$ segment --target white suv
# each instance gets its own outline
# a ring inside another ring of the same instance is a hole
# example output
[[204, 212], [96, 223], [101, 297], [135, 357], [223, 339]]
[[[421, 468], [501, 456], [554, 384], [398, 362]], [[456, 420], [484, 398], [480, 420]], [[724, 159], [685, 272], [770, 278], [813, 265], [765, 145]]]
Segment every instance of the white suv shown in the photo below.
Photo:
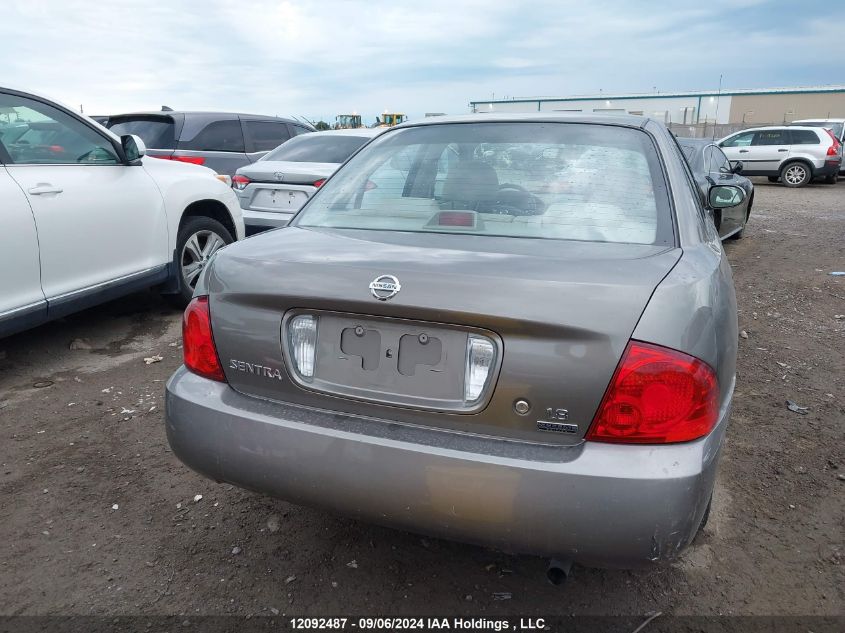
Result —
[[779, 180], [788, 187], [802, 187], [818, 177], [829, 183], [836, 183], [842, 160], [842, 144], [827, 128], [796, 126], [772, 126], [745, 130], [721, 139], [718, 144], [731, 161], [741, 161], [743, 166], [742, 172], [743, 176], [768, 176], [770, 181], [775, 182]]
[[211, 170], [193, 165], [145, 158], [143, 142], [136, 136], [116, 137], [97, 123], [43, 97], [0, 87], [0, 211], [3, 219], [0, 250], [0, 337], [143, 288], [155, 286], [183, 303], [190, 299], [195, 282], [210, 256], [221, 247], [244, 236], [244, 224], [236, 196]]

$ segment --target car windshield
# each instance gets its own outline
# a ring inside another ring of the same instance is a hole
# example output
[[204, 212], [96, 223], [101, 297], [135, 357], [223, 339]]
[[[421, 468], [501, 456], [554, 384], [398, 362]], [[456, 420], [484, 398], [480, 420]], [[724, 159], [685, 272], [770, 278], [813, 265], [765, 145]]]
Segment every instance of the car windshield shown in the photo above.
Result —
[[453, 233], [496, 236], [650, 244], [670, 243], [673, 239], [666, 187], [653, 141], [641, 130], [619, 126], [571, 123], [535, 122], [492, 123], [486, 122], [427, 125], [390, 131], [366, 147], [332, 178], [293, 221], [296, 226], [399, 231]]
[[266, 155], [262, 160], [269, 161], [281, 161], [315, 163], [343, 163], [370, 138], [366, 137], [336, 134], [330, 134], [310, 133], [297, 136], [284, 143], [274, 150]]
[[841, 138], [842, 136], [844, 123], [840, 122], [811, 121], [810, 121], [808, 122], [801, 122], [800, 125], [807, 127], [820, 127], [830, 129], [837, 138]]
[[148, 148], [159, 149], [175, 149], [174, 120], [169, 117], [144, 117], [142, 118], [114, 118], [109, 121], [109, 129], [118, 136], [133, 134], [139, 136]]

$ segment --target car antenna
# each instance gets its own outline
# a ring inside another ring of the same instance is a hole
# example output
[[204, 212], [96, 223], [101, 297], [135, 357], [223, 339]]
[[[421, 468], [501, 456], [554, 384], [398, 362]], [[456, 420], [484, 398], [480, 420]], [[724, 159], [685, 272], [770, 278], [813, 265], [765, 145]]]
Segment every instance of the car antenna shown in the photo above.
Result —
[[716, 105], [716, 109], [715, 113], [712, 142], [715, 143], [716, 132], [718, 123], [718, 116], [720, 100], [722, 85], [722, 74], [720, 74]]

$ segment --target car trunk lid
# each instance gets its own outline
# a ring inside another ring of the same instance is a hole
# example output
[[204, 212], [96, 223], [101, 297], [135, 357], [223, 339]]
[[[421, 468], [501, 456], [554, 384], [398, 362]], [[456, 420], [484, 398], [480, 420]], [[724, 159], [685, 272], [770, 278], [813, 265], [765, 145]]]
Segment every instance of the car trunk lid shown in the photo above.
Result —
[[338, 168], [338, 164], [328, 163], [314, 163], [279, 161], [269, 161], [261, 160], [239, 169], [238, 173], [248, 178], [253, 182], [283, 184], [312, 185], [317, 181], [327, 178]]
[[[221, 254], [207, 277], [215, 342], [229, 382], [238, 391], [260, 397], [413, 424], [516, 439], [565, 444], [582, 440], [638, 320], [653, 291], [678, 260], [681, 249], [662, 246], [375, 231], [288, 228], [230, 247]], [[295, 372], [287, 337], [289, 319], [303, 313], [318, 318], [317, 363], [330, 368], [308, 381]], [[485, 392], [479, 402], [463, 407], [467, 339], [472, 336], [485, 337], [495, 345], [496, 356]], [[370, 285], [384, 275], [394, 276], [402, 288], [386, 301], [375, 297]], [[359, 326], [365, 334], [374, 330], [381, 340], [361, 346], [343, 344]], [[397, 355], [403, 336], [410, 337], [412, 372], [400, 371], [401, 355]], [[420, 334], [439, 341], [439, 354], [420, 347]], [[337, 370], [341, 363], [358, 363], [354, 373]], [[517, 401], [528, 403], [528, 411], [516, 406]]]

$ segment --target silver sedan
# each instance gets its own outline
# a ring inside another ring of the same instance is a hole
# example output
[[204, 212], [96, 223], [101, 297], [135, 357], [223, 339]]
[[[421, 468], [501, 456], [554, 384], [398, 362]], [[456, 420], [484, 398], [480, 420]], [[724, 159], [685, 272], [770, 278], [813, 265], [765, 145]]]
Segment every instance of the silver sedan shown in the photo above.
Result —
[[285, 226], [293, 216], [316, 191], [329, 176], [359, 148], [383, 130], [362, 128], [319, 132], [299, 135], [287, 141], [254, 163], [238, 169], [231, 182], [242, 207], [247, 234], [252, 234], [271, 228]]
[[[692, 540], [707, 516], [734, 391], [738, 317], [730, 266], [675, 141], [662, 123], [639, 117], [564, 116], [550, 113], [439, 118], [392, 128], [365, 145], [305, 205], [289, 226], [222, 249], [207, 267], [185, 316], [184, 363], [167, 384], [167, 433], [175, 455], [205, 476], [286, 499], [421, 533], [557, 558], [552, 579], [562, 579], [573, 560], [588, 565], [633, 567], [676, 557]], [[742, 187], [713, 184], [705, 202], [715, 209], [743, 203]]]

